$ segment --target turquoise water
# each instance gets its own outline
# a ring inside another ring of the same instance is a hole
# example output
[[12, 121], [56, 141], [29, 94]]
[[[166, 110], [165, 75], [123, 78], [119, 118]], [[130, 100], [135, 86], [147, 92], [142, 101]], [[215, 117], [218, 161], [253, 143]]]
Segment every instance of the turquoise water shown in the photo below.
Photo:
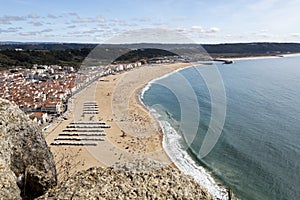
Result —
[[[205, 83], [196, 70], [203, 70], [201, 66], [184, 69], [179, 72], [191, 85], [197, 97], [196, 101], [188, 98], [179, 101], [175, 94], [166, 87], [159, 84], [160, 80], [155, 81], [143, 95], [143, 101], [146, 106], [154, 108], [160, 115], [159, 121], [168, 121], [178, 133], [190, 134], [189, 129], [183, 130], [180, 126], [182, 112], [179, 107], [185, 103], [199, 105], [200, 119], [197, 123], [199, 128], [191, 145], [187, 148], [183, 146], [182, 151], [187, 151], [190, 157], [202, 166], [223, 184], [230, 187], [235, 195], [241, 199], [300, 199], [300, 57], [279, 58], [248, 60], [240, 60], [231, 65], [216, 64], [223, 79], [226, 95], [226, 103], [227, 109], [224, 127], [221, 136], [211, 152], [205, 157], [200, 159], [197, 154], [200, 148], [211, 118], [211, 111], [213, 106], [218, 106], [211, 103], [211, 98]], [[173, 79], [172, 74], [164, 79]], [[164, 126], [165, 134], [170, 134]], [[191, 94], [185, 92], [186, 98]], [[186, 159], [177, 157], [172, 159]]]

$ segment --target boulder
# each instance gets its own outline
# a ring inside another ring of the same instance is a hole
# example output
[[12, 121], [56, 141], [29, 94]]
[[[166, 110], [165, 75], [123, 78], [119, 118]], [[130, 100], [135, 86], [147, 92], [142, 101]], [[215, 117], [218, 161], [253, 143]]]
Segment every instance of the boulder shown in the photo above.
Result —
[[57, 181], [56, 170], [53, 156], [46, 143], [40, 128], [24, 113], [15, 105], [6, 100], [0, 99], [0, 159], [2, 163], [3, 169], [0, 173], [0, 179], [6, 180], [6, 186], [10, 185], [12, 187], [1, 187], [2, 180], [0, 184], [0, 194], [14, 194], [18, 193], [20, 195], [11, 199], [25, 198], [23, 199], [32, 199], [41, 195], [52, 186], [54, 186]]

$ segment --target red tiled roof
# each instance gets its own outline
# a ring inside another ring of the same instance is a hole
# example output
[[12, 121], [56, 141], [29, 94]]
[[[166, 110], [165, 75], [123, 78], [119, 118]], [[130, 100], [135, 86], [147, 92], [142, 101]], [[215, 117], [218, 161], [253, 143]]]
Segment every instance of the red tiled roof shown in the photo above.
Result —
[[29, 116], [32, 117], [41, 117], [46, 113], [42, 112], [36, 112], [34, 113], [33, 113]]

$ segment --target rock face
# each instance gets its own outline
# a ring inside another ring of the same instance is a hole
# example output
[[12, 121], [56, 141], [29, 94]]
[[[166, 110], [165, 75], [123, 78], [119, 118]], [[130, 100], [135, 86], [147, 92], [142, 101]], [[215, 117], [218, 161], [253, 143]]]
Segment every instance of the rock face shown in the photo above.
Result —
[[40, 200], [45, 199], [129, 199], [192, 199], [212, 199], [208, 192], [196, 183], [193, 178], [185, 175], [175, 168], [168, 166], [163, 167], [159, 166], [153, 167], [153, 163], [149, 163], [148, 161], [135, 161], [135, 163], [126, 164], [117, 167], [101, 168], [102, 167], [88, 169], [77, 173], [65, 182], [49, 191], [43, 196], [39, 198]]
[[10, 199], [21, 199], [20, 195], [20, 191], [17, 185], [16, 181], [16, 177], [14, 173], [12, 172], [4, 161], [0, 159], [0, 199], [5, 199], [3, 198]]
[[57, 180], [56, 175], [56, 170], [52, 154], [51, 153], [38, 126], [27, 117], [18, 107], [13, 105], [6, 100], [0, 99], [0, 198], [9, 199], [21, 199], [21, 197], [28, 199], [32, 199], [41, 195], [50, 188], [48, 187], [55, 185]]

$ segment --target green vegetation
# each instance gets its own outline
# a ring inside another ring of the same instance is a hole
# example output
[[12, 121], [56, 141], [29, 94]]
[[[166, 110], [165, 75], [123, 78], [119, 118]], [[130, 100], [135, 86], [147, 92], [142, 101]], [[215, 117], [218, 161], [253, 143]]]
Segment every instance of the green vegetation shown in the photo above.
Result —
[[89, 58], [84, 64], [90, 63], [90, 65], [95, 65], [100, 64], [104, 65], [112, 63], [137, 62], [135, 61], [145, 60], [157, 57], [176, 55], [168, 51], [157, 49], [142, 49], [132, 50], [125, 48], [96, 48], [91, 53], [91, 49], [85, 48], [81, 49], [54, 50], [26, 50], [22, 51], [10, 50], [4, 50], [0, 51], [0, 69], [8, 69], [14, 66], [21, 66], [25, 67], [30, 68], [35, 64], [44, 65], [52, 65], [73, 66], [77, 69], [87, 56]]
[[116, 64], [118, 62], [124, 63], [125, 62], [136, 62], [142, 60], [148, 60], [148, 59], [160, 57], [165, 56], [175, 56], [177, 55], [169, 51], [158, 49], [136, 49], [138, 50], [133, 50], [126, 53], [122, 55], [115, 60]]
[[34, 64], [47, 65], [52, 65], [54, 64], [66, 66], [72, 66], [76, 68], [80, 66], [84, 59], [88, 56], [89, 59], [86, 59], [84, 64], [99, 65], [104, 65], [112, 63], [125, 62], [132, 62], [166, 56], [171, 56], [175, 55], [173, 52], [183, 55], [187, 54], [192, 55], [196, 53], [206, 52], [214, 58], [219, 57], [235, 57], [276, 55], [290, 53], [300, 53], [300, 43], [246, 43], [224, 44], [206, 44], [202, 45], [198, 44], [142, 44], [102, 44], [98, 46], [95, 44], [83, 44], [61, 43], [0, 43], [0, 70], [7, 69], [17, 66], [21, 66], [31, 68]]
[[300, 44], [298, 43], [238, 43], [234, 44], [225, 44], [207, 45], [203, 45], [203, 46], [209, 54], [213, 57], [234, 57], [255, 56], [262, 56], [275, 55], [291, 53], [299, 53], [300, 51]]
[[90, 49], [83, 48], [85, 49], [78, 49], [56, 50], [27, 50], [23, 51], [9, 50], [4, 50], [0, 51], [0, 69], [7, 69], [13, 66], [22, 66], [30, 68], [33, 64], [48, 65], [61, 65], [65, 66], [65, 65], [78, 67], [79, 65], [88, 54], [90, 51]]

